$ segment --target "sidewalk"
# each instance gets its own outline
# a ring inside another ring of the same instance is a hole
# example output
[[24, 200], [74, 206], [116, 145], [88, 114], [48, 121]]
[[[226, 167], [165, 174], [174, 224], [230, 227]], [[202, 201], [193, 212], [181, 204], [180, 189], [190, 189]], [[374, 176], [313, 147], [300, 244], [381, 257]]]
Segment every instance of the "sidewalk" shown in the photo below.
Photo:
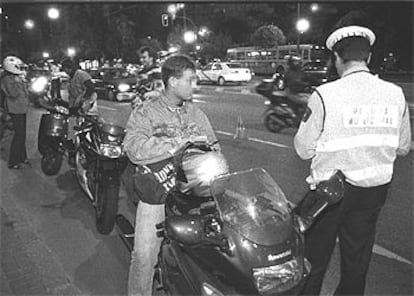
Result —
[[[10, 192], [16, 185], [17, 175], [21, 171], [13, 170], [8, 170], [4, 160], [0, 160], [1, 186], [1, 193], [0, 216], [1, 224], [0, 228], [1, 236], [1, 254], [0, 277], [1, 282], [0, 295], [80, 295], [81, 291], [71, 282], [71, 280], [64, 270], [56, 256], [41, 239], [30, 222], [30, 218], [24, 208], [20, 207]], [[2, 141], [1, 146], [9, 144]]]

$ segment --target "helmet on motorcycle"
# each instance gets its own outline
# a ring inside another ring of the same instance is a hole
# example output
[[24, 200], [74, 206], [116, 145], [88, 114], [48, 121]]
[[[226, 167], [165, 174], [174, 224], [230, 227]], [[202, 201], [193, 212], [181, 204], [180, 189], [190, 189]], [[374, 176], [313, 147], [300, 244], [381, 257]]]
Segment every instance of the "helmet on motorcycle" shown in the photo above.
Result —
[[180, 168], [177, 173], [176, 182], [177, 189], [182, 193], [202, 197], [210, 196], [210, 183], [214, 177], [228, 173], [229, 170], [227, 162], [222, 153], [217, 151], [209, 151], [207, 152], [199, 150], [189, 150], [183, 157], [179, 166]]
[[3, 61], [3, 68], [8, 72], [19, 75], [24, 74], [26, 66], [21, 59], [15, 56], [7, 56]]

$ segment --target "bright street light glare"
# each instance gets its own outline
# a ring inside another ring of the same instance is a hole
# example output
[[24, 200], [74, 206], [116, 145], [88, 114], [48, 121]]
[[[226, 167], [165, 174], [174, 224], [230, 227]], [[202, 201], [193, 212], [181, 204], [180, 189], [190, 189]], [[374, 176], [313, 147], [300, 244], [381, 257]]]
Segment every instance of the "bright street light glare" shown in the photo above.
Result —
[[310, 25], [309, 21], [306, 19], [299, 19], [297, 22], [296, 26], [297, 30], [301, 33], [303, 33], [307, 31], [309, 29]]
[[186, 31], [184, 34], [184, 41], [187, 43], [192, 43], [196, 41], [196, 34], [192, 31]]
[[175, 4], [170, 4], [167, 9], [168, 13], [172, 14], [170, 15], [175, 15], [177, 11], [177, 8]]
[[319, 5], [315, 3], [311, 4], [311, 11], [314, 12], [318, 11], [319, 9]]
[[51, 19], [55, 19], [59, 18], [60, 14], [58, 9], [54, 8], [50, 8], [48, 11], [48, 17]]
[[67, 51], [68, 56], [72, 57], [73, 56], [77, 53], [76, 52], [74, 48], [68, 48]]
[[25, 21], [24, 26], [26, 29], [33, 29], [34, 27], [34, 21], [30, 19], [29, 19]]

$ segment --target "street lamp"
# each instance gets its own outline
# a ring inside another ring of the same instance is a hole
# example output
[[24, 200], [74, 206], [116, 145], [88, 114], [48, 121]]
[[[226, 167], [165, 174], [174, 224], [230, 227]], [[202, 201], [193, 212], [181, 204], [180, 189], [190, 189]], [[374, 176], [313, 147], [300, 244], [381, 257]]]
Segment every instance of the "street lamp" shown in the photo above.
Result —
[[75, 56], [76, 52], [76, 50], [72, 47], [71, 47], [67, 49], [67, 53], [69, 57], [71, 57]]
[[185, 43], [190, 44], [190, 43], [194, 43], [196, 41], [197, 37], [197, 36], [194, 31], [186, 31], [184, 34], [184, 39]]
[[207, 27], [204, 26], [200, 28], [198, 32], [198, 34], [202, 37], [206, 37], [204, 36], [208, 35], [209, 31]]
[[310, 25], [309, 21], [307, 19], [301, 18], [303, 19], [298, 19], [296, 24], [296, 28], [298, 32], [297, 35], [297, 53], [301, 58], [300, 47], [300, 35], [307, 31], [309, 29]]
[[24, 26], [25, 28], [30, 30], [34, 28], [34, 24], [35, 25], [33, 20], [29, 19], [25, 21]]
[[50, 8], [48, 11], [48, 17], [53, 20], [58, 19], [60, 15], [60, 13], [58, 9], [54, 8]]
[[315, 12], [319, 10], [319, 5], [315, 3], [311, 4], [310, 8], [312, 12]]
[[302, 18], [297, 21], [296, 27], [299, 33], [301, 34], [305, 32], [309, 29], [310, 25], [309, 21], [306, 19]]

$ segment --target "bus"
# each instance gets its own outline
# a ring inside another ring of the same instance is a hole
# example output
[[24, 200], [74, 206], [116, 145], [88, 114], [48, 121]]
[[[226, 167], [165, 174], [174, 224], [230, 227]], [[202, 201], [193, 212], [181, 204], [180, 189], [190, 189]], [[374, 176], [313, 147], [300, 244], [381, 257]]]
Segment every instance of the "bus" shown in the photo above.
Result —
[[[226, 59], [230, 62], [236, 62], [242, 64], [242, 67], [250, 68], [255, 74], [266, 75], [272, 75], [276, 72], [283, 74], [286, 70], [287, 66], [287, 60], [284, 58], [289, 55], [297, 55], [297, 45], [292, 44], [290, 45], [282, 45], [270, 48], [252, 47], [239, 47], [227, 49]], [[329, 53], [325, 47], [312, 44], [301, 44], [299, 47], [300, 56], [302, 60], [302, 64], [313, 61], [323, 61], [328, 59]]]

